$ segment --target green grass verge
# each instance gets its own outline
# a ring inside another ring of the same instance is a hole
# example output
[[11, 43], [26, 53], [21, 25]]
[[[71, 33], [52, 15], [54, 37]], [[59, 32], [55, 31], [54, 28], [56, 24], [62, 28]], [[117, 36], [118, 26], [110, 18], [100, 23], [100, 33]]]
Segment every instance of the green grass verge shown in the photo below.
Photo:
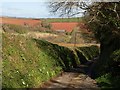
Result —
[[62, 69], [59, 64], [52, 56], [48, 55], [46, 55], [46, 53], [42, 51], [37, 47], [35, 42], [32, 39], [19, 36], [12, 35], [8, 34], [3, 34], [3, 64], [2, 81], [2, 87], [5, 88], [17, 88], [36, 87], [40, 85], [43, 82], [54, 76], [59, 73]]
[[[67, 70], [71, 68], [76, 67], [81, 63], [82, 57], [77, 56], [79, 55], [76, 51], [69, 48], [63, 47], [56, 44], [52, 44], [52, 43], [42, 40], [34, 39], [26, 37], [24, 37], [20, 35], [16, 35], [8, 33], [3, 33], [2, 37], [3, 41], [2, 47], [3, 51], [3, 63], [2, 82], [2, 87], [5, 88], [29, 88], [38, 87], [44, 82], [57, 75], [63, 70]], [[84, 51], [84, 54], [87, 53], [87, 52], [83, 50], [83, 51], [81, 50], [82, 54], [84, 57], [85, 58], [88, 56], [83, 55], [83, 52]], [[91, 53], [92, 55], [92, 51], [91, 49]], [[91, 48], [93, 48], [92, 45]]]
[[60, 73], [63, 69], [68, 69], [76, 66], [75, 57], [76, 57], [72, 50], [69, 49], [64, 47], [59, 46], [55, 44], [52, 44], [46, 41], [41, 40], [33, 39], [26, 37], [24, 37], [20, 35], [16, 35], [7, 33], [3, 33], [3, 62], [2, 83], [2, 87], [5, 88], [27, 88], [37, 87], [46, 81]]

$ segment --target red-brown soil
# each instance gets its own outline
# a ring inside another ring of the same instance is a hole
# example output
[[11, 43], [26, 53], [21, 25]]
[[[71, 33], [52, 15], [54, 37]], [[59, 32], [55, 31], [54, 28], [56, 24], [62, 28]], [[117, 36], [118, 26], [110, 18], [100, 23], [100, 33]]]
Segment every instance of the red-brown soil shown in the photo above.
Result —
[[77, 28], [78, 23], [76, 22], [69, 22], [71, 23], [65, 22], [57, 22], [55, 23], [51, 23], [52, 25], [52, 29], [55, 30], [65, 30], [67, 32], [71, 32], [76, 26]]
[[[0, 17], [0, 23], [7, 24], [12, 24], [21, 25], [25, 25], [26, 24], [30, 26], [34, 26], [40, 24], [41, 22], [41, 21], [36, 19], [32, 19], [18, 18], [2, 17]], [[81, 31], [83, 30], [81, 29], [85, 29], [85, 27], [84, 23], [80, 22], [82, 23], [74, 22], [53, 22], [55, 23], [51, 23], [52, 27], [52, 30], [56, 31], [57, 30], [65, 30], [67, 32], [72, 32], [72, 31], [75, 27], [79, 26]]]
[[15, 18], [10, 18], [4, 17], [0, 17], [1, 20], [2, 18], [2, 22], [0, 22], [0, 23], [7, 24], [11, 24], [22, 25], [27, 24], [28, 25], [32, 25], [32, 26], [40, 23], [42, 21], [33, 19], [29, 19]]

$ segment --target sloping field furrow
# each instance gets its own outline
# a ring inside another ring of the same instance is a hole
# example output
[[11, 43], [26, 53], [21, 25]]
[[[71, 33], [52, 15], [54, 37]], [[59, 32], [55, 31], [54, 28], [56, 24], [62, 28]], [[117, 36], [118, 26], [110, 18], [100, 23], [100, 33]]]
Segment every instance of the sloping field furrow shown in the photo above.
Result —
[[39, 24], [41, 21], [40, 20], [28, 19], [24, 19], [20, 18], [22, 19], [18, 18], [6, 18], [2, 17], [2, 19], [0, 16], [0, 19], [3, 21], [1, 22], [0, 23], [6, 24], [4, 23], [10, 24], [21, 25], [25, 25], [26, 24], [31, 26]]

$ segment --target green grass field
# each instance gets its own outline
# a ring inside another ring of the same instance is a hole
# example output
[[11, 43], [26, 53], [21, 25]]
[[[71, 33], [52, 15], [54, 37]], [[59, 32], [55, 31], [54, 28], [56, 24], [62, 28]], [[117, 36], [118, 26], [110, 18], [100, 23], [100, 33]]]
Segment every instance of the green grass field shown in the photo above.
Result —
[[78, 17], [74, 18], [54, 18], [42, 19], [40, 20], [46, 20], [51, 23], [52, 22], [78, 22], [82, 21], [82, 18], [78, 18], [80, 17], [76, 18]]

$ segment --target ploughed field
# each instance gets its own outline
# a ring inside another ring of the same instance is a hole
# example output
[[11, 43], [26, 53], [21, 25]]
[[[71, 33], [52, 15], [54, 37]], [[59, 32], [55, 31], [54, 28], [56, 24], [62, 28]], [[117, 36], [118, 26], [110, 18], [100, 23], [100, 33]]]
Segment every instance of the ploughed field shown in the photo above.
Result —
[[0, 23], [7, 24], [11, 24], [22, 25], [26, 24], [31, 25], [36, 25], [40, 23], [42, 21], [33, 19], [28, 19], [16, 18], [12, 18], [0, 17], [0, 19], [3, 21], [1, 22]]
[[55, 22], [50, 24], [52, 24], [53, 31], [54, 30], [66, 30], [66, 32], [72, 32], [73, 29], [77, 26], [78, 26], [78, 23], [76, 22]]
[[[22, 25], [36, 26], [41, 24], [42, 20], [43, 19], [37, 19], [23, 18], [16, 18], [4, 17], [0, 17], [1, 22], [0, 23], [5, 24], [9, 24]], [[71, 32], [74, 28], [78, 26], [78, 22], [56, 22], [58, 21], [54, 22], [50, 21], [52, 22], [50, 22], [52, 26], [52, 30], [65, 30], [67, 32]], [[83, 27], [83, 23], [82, 22], [79, 26]], [[49, 22], [49, 19], [48, 20]]]

